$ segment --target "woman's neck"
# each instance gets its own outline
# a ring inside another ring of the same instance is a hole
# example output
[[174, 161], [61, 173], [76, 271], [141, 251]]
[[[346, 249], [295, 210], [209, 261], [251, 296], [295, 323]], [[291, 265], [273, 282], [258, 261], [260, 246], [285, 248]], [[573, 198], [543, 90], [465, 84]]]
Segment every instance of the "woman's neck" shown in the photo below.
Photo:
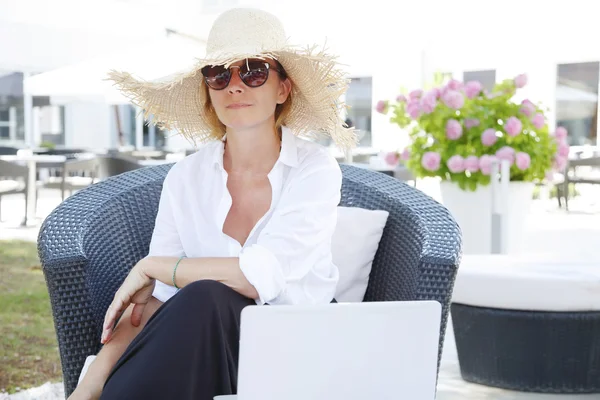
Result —
[[277, 132], [274, 126], [267, 129], [262, 128], [250, 129], [238, 131], [228, 130], [226, 138], [224, 156], [224, 169], [230, 173], [268, 173], [272, 168], [279, 157], [281, 146], [281, 132]]

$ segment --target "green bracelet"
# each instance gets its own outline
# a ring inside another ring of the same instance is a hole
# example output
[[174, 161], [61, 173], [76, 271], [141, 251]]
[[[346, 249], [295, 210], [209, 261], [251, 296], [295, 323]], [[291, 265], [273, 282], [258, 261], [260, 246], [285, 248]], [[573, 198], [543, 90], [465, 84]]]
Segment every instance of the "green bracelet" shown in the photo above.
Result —
[[181, 256], [177, 262], [174, 267], [173, 272], [172, 278], [173, 284], [174, 287], [179, 290], [180, 289], [176, 284], [175, 282], [176, 270], [180, 262], [183, 258], [187, 258], [185, 256]]

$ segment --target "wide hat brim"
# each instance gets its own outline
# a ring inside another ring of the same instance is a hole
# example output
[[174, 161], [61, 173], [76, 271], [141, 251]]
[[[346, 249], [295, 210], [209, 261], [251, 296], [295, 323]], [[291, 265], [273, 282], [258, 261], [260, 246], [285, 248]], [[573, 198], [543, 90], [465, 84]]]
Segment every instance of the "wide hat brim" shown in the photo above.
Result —
[[284, 124], [296, 134], [302, 136], [316, 138], [323, 135], [330, 137], [337, 146], [343, 149], [354, 147], [358, 141], [354, 128], [345, 126], [343, 112], [346, 106], [342, 98], [350, 83], [337, 61], [337, 57], [327, 54], [325, 50], [314, 46], [304, 48], [291, 45], [285, 45], [272, 49], [262, 49], [258, 52], [240, 50], [201, 59], [189, 70], [176, 76], [156, 81], [146, 81], [136, 78], [128, 72], [110, 71], [108, 77], [131, 102], [143, 109], [146, 116], [152, 116], [152, 122], [165, 129], [177, 132], [196, 144], [216, 138], [209, 124], [204, 109], [205, 91], [200, 89], [204, 83], [201, 69], [207, 65], [228, 65], [247, 58], [271, 58], [276, 60], [282, 65], [292, 82], [292, 107]]

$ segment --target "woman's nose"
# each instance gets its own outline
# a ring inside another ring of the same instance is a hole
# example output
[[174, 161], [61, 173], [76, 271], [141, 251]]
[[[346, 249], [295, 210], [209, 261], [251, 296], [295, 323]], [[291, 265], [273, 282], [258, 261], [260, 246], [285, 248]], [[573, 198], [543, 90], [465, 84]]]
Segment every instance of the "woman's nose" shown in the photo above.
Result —
[[243, 82], [240, 77], [239, 71], [239, 67], [231, 67], [230, 70], [231, 76], [228, 88], [230, 94], [236, 93], [240, 93], [244, 91], [245, 84]]

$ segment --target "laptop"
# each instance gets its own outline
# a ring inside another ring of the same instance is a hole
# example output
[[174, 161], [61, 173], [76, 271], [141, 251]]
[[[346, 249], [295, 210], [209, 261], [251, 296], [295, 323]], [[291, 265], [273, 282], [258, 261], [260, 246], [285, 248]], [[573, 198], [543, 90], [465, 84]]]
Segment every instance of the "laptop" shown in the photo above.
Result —
[[242, 311], [237, 396], [218, 396], [214, 399], [259, 400], [380, 400], [389, 399], [434, 400], [436, 391], [438, 350], [442, 306], [436, 301], [407, 301], [403, 302], [380, 302], [344, 303], [310, 306], [249, 306]]

